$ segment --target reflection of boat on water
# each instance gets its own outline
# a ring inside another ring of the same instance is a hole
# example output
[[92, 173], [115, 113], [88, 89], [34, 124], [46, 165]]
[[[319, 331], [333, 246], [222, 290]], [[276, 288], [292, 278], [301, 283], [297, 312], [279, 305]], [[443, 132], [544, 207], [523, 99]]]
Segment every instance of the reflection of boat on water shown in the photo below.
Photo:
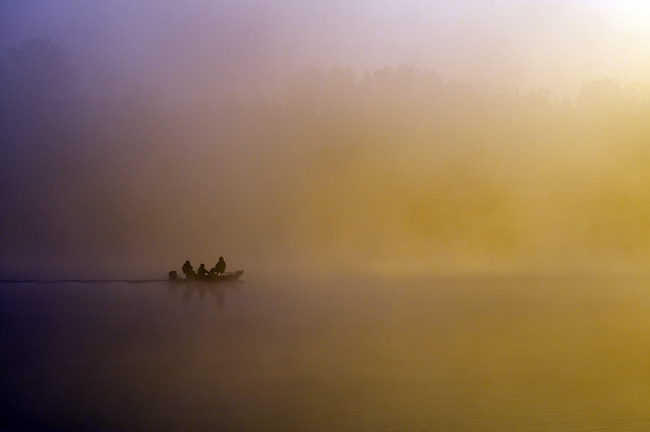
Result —
[[207, 295], [215, 298], [220, 309], [225, 301], [225, 292], [233, 289], [237, 291], [243, 281], [239, 279], [243, 274], [243, 270], [238, 271], [216, 276], [214, 275], [207, 278], [180, 278], [173, 272], [169, 272], [168, 285], [170, 294], [181, 292], [184, 303], [189, 303], [191, 298], [196, 294], [202, 303]]
[[230, 282], [237, 281], [243, 275], [244, 271], [242, 270], [237, 270], [239, 271], [226, 273], [218, 275], [214, 275], [203, 278], [198, 277], [192, 278], [183, 278], [179, 277], [176, 271], [169, 272], [168, 277], [168, 281], [172, 283], [215, 283]]

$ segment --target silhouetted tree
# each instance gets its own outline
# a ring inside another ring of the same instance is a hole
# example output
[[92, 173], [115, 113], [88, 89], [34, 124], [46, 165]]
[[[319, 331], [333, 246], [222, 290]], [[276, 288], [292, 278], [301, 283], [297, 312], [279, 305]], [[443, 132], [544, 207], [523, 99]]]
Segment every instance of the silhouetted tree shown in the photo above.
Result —
[[7, 71], [4, 63], [0, 58], [0, 143], [2, 140], [2, 136], [5, 134], [10, 120], [8, 116], [9, 106], [10, 88], [7, 77]]
[[78, 73], [77, 68], [68, 64], [69, 53], [58, 44], [46, 38], [33, 38], [23, 42], [17, 47], [9, 48], [6, 53], [7, 64], [5, 74], [7, 83], [12, 87], [13, 101], [28, 109], [50, 109], [63, 104], [73, 102], [75, 95], [75, 85], [78, 80]]
[[314, 66], [307, 66], [300, 69], [285, 81], [285, 89], [283, 93], [283, 97], [286, 109], [289, 113], [294, 114], [298, 113], [304, 116], [312, 117], [320, 113], [322, 106], [322, 99], [325, 86], [325, 78], [322, 70]]

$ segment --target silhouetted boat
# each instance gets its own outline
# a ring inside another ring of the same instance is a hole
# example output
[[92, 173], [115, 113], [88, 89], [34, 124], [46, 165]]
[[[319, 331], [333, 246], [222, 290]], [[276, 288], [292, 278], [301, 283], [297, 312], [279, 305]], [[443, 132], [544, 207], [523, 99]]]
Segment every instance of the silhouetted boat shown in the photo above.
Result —
[[236, 281], [243, 275], [244, 271], [242, 270], [237, 270], [239, 271], [226, 273], [218, 275], [209, 276], [204, 278], [199, 277], [193, 278], [183, 278], [179, 277], [176, 271], [169, 272], [168, 277], [169, 282], [180, 283], [194, 282], [209, 283], [215, 283]]

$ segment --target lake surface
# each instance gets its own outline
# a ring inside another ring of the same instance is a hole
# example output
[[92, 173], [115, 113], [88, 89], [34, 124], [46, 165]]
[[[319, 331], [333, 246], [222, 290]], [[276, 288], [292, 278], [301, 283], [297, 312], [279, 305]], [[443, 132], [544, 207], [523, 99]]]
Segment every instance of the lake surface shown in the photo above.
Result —
[[565, 278], [447, 278], [420, 280], [362, 279], [267, 282], [253, 280], [221, 288], [170, 286], [166, 283], [52, 284], [0, 284], [0, 427], [9, 430], [307, 431], [572, 431], [585, 430], [650, 431], [650, 278]]

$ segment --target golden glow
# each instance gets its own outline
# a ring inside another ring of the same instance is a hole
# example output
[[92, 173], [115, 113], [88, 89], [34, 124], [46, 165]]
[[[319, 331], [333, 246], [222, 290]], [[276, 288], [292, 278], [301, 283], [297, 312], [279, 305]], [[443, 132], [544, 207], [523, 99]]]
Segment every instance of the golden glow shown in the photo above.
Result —
[[87, 7], [73, 26], [65, 5], [26, 9], [14, 4], [2, 7], [25, 31], [5, 33], [4, 44], [38, 27], [69, 50], [80, 72], [80, 87], [107, 99], [89, 99], [79, 111], [88, 117], [49, 112], [48, 122], [32, 124], [38, 116], [25, 115], [13, 135], [14, 148], [4, 148], [4, 211], [1, 254], [5, 269], [29, 268], [36, 262], [53, 261], [52, 267], [149, 269], [157, 275], [187, 260], [210, 263], [223, 254], [233, 266], [269, 271], [418, 273], [646, 271], [650, 244], [647, 166], [650, 160], [648, 8], [635, 2], [402, 2], [321, 4], [275, 5], [250, 1], [244, 5], [196, 2], [189, 8], [163, 2], [149, 16], [133, 5]]

